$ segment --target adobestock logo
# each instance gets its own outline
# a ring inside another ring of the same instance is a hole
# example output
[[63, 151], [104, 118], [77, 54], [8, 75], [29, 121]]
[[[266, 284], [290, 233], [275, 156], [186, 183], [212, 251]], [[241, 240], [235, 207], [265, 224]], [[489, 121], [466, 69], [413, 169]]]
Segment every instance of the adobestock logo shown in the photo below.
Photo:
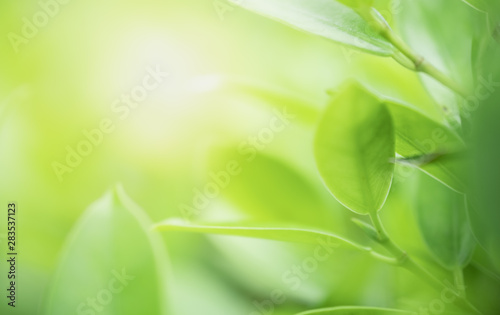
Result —
[[26, 45], [29, 41], [37, 36], [39, 32], [39, 30], [47, 26], [50, 20], [56, 16], [60, 11], [60, 6], [68, 3], [72, 0], [44, 0], [37, 2], [40, 8], [31, 18], [23, 17], [21, 29], [19, 34], [12, 32], [8, 33], [8, 38], [15, 52], [18, 53], [21, 45]]
[[[307, 281], [318, 269], [321, 263], [328, 261], [336, 249], [340, 246], [336, 241], [329, 237], [325, 237], [323, 238], [317, 238], [317, 245], [314, 249], [312, 255], [309, 256], [302, 260], [300, 264], [296, 264], [283, 272], [281, 277], [282, 283], [288, 287], [290, 291], [298, 291], [302, 286], [304, 281]], [[261, 300], [259, 301], [254, 299], [253, 304], [255, 310], [247, 315], [272, 315], [275, 311], [276, 307], [284, 303], [287, 299], [286, 293], [281, 289], [275, 289], [270, 292], [268, 299]]]
[[220, 20], [223, 21], [225, 16], [227, 12], [231, 12], [232, 11], [238, 6], [243, 4], [245, 0], [213, 0], [213, 5], [214, 9], [219, 17]]
[[128, 94], [123, 94], [118, 98], [114, 100], [110, 107], [111, 111], [119, 117], [115, 118], [111, 117], [101, 119], [96, 128], [88, 130], [84, 129], [82, 132], [84, 139], [80, 140], [74, 147], [70, 145], [65, 146], [66, 155], [64, 159], [52, 161], [51, 166], [59, 182], [63, 182], [65, 175], [74, 171], [74, 169], [81, 165], [85, 157], [90, 156], [96, 148], [104, 142], [105, 136], [111, 134], [116, 128], [118, 120], [125, 121], [133, 111], [141, 105], [155, 89], [159, 88], [162, 83], [164, 83], [169, 74], [161, 70], [157, 64], [156, 68], [150, 67], [147, 68], [147, 73], [143, 78], [140, 84], [133, 87]]
[[190, 204], [183, 203], [179, 205], [179, 209], [184, 219], [188, 222], [195, 216], [197, 216], [208, 207], [211, 201], [219, 196], [223, 190], [229, 186], [233, 178], [242, 173], [246, 163], [250, 163], [257, 157], [258, 153], [264, 150], [272, 142], [279, 133], [283, 132], [295, 117], [295, 115], [288, 112], [286, 107], [280, 111], [276, 109], [273, 110], [273, 116], [271, 117], [267, 126], [260, 129], [258, 133], [250, 136], [238, 145], [237, 153], [246, 158], [241, 162], [234, 160], [228, 161], [223, 169], [217, 172], [209, 172], [210, 181], [205, 184], [201, 189], [196, 188], [192, 189], [194, 194]]
[[474, 93], [468, 96], [464, 99], [461, 107], [462, 111], [462, 115], [467, 118], [471, 117], [473, 112], [474, 112], [480, 107], [481, 103], [489, 98], [500, 86], [500, 82], [495, 82], [492, 73], [486, 78], [480, 75], [478, 78], [478, 83], [474, 89]]
[[447, 280], [445, 280], [444, 283], [447, 286], [441, 292], [439, 298], [436, 298], [429, 303], [427, 307], [420, 307], [419, 312], [418, 310], [418, 315], [437, 315], [442, 314], [446, 311], [447, 305], [450, 305], [454, 303], [457, 297], [458, 292], [462, 292], [466, 290], [466, 286], [462, 285], [452, 284]]
[[113, 301], [114, 295], [121, 293], [135, 277], [127, 274], [125, 268], [122, 268], [121, 273], [115, 270], [110, 271], [114, 277], [108, 281], [107, 286], [98, 292], [95, 297], [87, 297], [86, 301], [79, 304], [76, 310], [78, 315], [95, 315], [99, 312], [103, 311], [105, 306], [109, 305]]

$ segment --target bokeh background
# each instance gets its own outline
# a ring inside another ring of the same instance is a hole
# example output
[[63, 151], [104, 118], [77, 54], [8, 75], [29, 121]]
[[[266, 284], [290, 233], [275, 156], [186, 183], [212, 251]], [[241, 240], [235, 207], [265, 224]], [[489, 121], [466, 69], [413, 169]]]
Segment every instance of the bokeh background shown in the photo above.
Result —
[[[343, 81], [353, 77], [381, 93], [415, 105], [436, 120], [442, 120], [433, 98], [417, 75], [387, 58], [372, 56], [303, 33], [221, 1], [207, 0], [104, 0], [71, 0], [64, 4], [50, 0], [0, 2], [0, 200], [4, 209], [0, 218], [2, 314], [94, 314], [77, 311], [78, 302], [96, 295], [124, 266], [135, 278], [96, 314], [268, 314], [258, 309], [276, 288], [285, 292], [286, 301], [273, 305], [273, 314], [291, 314], [313, 308], [341, 305], [365, 305], [406, 308], [417, 311], [440, 296], [410, 274], [356, 252], [337, 250], [294, 288], [282, 281], [283, 274], [310, 256], [315, 246], [231, 237], [198, 235], [176, 232], [155, 234], [153, 242], [148, 236], [151, 223], [182, 216], [182, 205], [190, 205], [198, 192], [210, 181], [210, 172], [219, 172], [231, 158], [242, 159], [237, 149], [268, 126], [271, 118], [284, 109], [296, 117], [256, 151], [256, 159], [242, 162], [242, 172], [201, 210], [194, 219], [273, 221], [313, 225], [363, 241], [362, 234], [350, 220], [352, 215], [328, 194], [317, 174], [312, 151], [312, 141], [317, 119], [330, 95]], [[415, 171], [399, 168], [383, 216], [390, 235], [444, 279], [451, 276], [429, 256], [416, 224], [409, 196], [414, 196]], [[9, 307], [3, 295], [6, 271], [6, 204], [12, 200], [18, 204], [18, 284], [16, 309]], [[471, 298], [490, 308], [490, 315], [498, 311], [499, 276], [485, 277], [477, 267], [465, 269]], [[104, 118], [113, 122], [113, 129], [70, 171], [58, 176], [53, 162], [67, 164], [68, 146], [74, 150], [86, 138], [84, 132], [96, 129]], [[125, 118], [112, 109], [115, 101], [139, 86], [152, 68], [169, 74], [140, 103], [130, 108]], [[410, 10], [404, 2], [377, 1], [378, 7], [397, 29], [436, 36], [419, 25], [419, 17], [396, 23]], [[50, 3], [54, 12], [33, 36], [13, 46], [11, 33], [22, 35], [25, 22], [44, 10], [41, 3]], [[444, 56], [430, 46], [426, 54], [445, 70]], [[457, 0], [448, 10], [462, 13], [469, 9]], [[441, 27], [450, 21], [435, 20], [434, 28], [448, 30], [465, 26]], [[460, 55], [461, 38], [453, 37], [454, 49], [446, 50]], [[132, 201], [140, 207], [129, 214], [124, 208]], [[478, 250], [476, 261], [486, 261], [484, 252]], [[138, 217], [141, 225], [130, 219]]]

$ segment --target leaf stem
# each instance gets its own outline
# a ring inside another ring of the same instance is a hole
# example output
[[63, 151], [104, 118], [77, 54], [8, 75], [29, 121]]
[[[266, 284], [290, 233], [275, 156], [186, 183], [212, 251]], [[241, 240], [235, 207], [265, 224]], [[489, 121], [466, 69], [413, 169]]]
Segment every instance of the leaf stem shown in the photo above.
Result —
[[[385, 230], [378, 214], [379, 213], [371, 213], [370, 217], [374, 227], [378, 234], [378, 241], [387, 251], [393, 255], [397, 263], [396, 264], [406, 269], [423, 280], [438, 291], [450, 290], [456, 297], [455, 304], [475, 314], [483, 314], [473, 306], [465, 297], [465, 296], [440, 281], [426, 269], [417, 263], [404, 251], [393, 242]], [[463, 284], [463, 277], [460, 282]], [[457, 286], [459, 288], [463, 288], [463, 286]]]
[[397, 53], [400, 53], [410, 61], [413, 67], [411, 67], [414, 71], [426, 73], [445, 86], [449, 88], [465, 98], [467, 94], [464, 89], [421, 56], [415, 53], [392, 29], [376, 9], [366, 7], [357, 11], [377, 32], [391, 43], [398, 51], [392, 56], [395, 60], [406, 68], [410, 68], [407, 61]]
[[464, 281], [463, 272], [462, 268], [458, 267], [457, 267], [453, 270], [453, 274], [455, 283], [455, 287], [456, 287], [459, 294], [464, 298], [466, 298], [465, 284]]

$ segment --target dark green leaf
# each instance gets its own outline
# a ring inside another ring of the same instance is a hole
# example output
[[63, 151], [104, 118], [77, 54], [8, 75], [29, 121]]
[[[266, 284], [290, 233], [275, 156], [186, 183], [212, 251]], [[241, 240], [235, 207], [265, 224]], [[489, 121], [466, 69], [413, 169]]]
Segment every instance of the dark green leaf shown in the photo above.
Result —
[[424, 174], [419, 174], [417, 194], [415, 201], [416, 206], [415, 209], [421, 233], [427, 245], [434, 256], [443, 266], [451, 270], [464, 267], [469, 261], [475, 246], [475, 241], [470, 228], [469, 221], [467, 217], [466, 204], [464, 195], [453, 191], [432, 178]]
[[[472, 157], [472, 166], [470, 170], [470, 174], [472, 181], [469, 194], [471, 205], [469, 208], [469, 214], [474, 234], [478, 241], [491, 256], [498, 272], [500, 269], [500, 230], [499, 226], [500, 218], [500, 195], [499, 191], [500, 183], [500, 148], [499, 144], [500, 134], [500, 109], [499, 105], [500, 95], [500, 88], [497, 86], [490, 98], [483, 101], [474, 118], [473, 122], [475, 127], [473, 133], [471, 145]], [[491, 69], [500, 69], [500, 51], [495, 58], [491, 60], [492, 65]], [[491, 79], [498, 85], [500, 81], [500, 71], [492, 73]]]

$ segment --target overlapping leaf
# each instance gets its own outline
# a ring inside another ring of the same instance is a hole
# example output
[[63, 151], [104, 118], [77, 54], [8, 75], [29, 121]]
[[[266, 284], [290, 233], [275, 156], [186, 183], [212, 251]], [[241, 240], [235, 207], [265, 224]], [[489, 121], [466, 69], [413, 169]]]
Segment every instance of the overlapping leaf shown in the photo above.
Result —
[[243, 1], [237, 0], [229, 0], [232, 2], [244, 8], [310, 33], [324, 37], [333, 41], [366, 51], [374, 54], [388, 56], [392, 54], [394, 50], [393, 46], [386, 40], [370, 28], [369, 24], [362, 19], [354, 10], [334, 0], [247, 0]]
[[462, 192], [465, 190], [465, 180], [463, 158], [460, 154], [465, 148], [465, 144], [457, 134], [446, 126], [431, 119], [419, 111], [408, 106], [391, 101], [387, 101], [386, 104], [393, 118], [396, 134], [396, 152], [402, 156], [411, 160], [416, 160], [417, 157], [429, 157], [428, 161], [424, 163], [416, 163], [422, 170], [444, 183], [455, 190]]

